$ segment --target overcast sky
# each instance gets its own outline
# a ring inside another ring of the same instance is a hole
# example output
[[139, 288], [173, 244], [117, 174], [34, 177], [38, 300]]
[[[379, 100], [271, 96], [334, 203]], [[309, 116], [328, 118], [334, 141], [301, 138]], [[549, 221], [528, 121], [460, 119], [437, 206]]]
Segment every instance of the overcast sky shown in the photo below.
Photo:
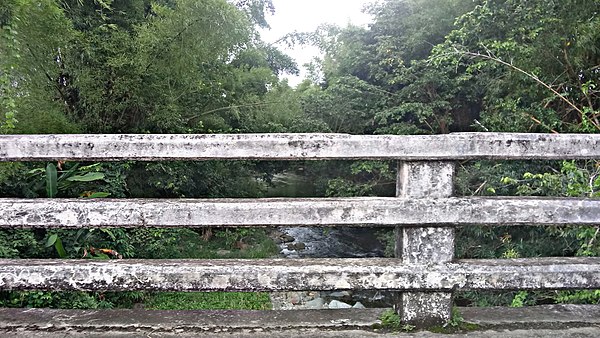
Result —
[[[269, 42], [274, 42], [286, 34], [294, 31], [305, 32], [313, 31], [320, 25], [325, 23], [336, 24], [341, 26], [345, 26], [349, 23], [357, 25], [366, 25], [370, 22], [371, 17], [361, 11], [364, 5], [373, 1], [359, 0], [273, 0], [275, 8], [275, 14], [267, 18], [272, 29], [261, 31], [261, 35], [264, 41]], [[311, 61], [313, 57], [318, 56], [318, 49], [304, 46], [293, 49], [285, 49], [285, 45], [277, 45], [288, 54], [296, 59], [298, 64], [302, 69], [302, 65]], [[303, 71], [299, 77], [293, 77], [287, 76], [292, 86], [298, 84], [304, 78], [305, 74]]]

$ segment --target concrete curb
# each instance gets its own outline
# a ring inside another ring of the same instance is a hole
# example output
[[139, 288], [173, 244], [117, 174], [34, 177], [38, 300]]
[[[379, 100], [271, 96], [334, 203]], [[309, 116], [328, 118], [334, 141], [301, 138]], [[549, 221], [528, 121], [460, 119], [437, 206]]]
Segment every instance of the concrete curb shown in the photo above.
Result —
[[451, 334], [439, 334], [425, 331], [410, 333], [384, 333], [376, 328], [380, 322], [379, 317], [385, 309], [303, 310], [291, 311], [156, 311], [134, 310], [69, 310], [47, 309], [0, 309], [0, 337], [135, 337], [239, 337], [356, 337], [531, 337], [600, 337], [600, 305], [549, 305], [523, 308], [458, 308], [465, 321], [479, 325], [480, 330]]

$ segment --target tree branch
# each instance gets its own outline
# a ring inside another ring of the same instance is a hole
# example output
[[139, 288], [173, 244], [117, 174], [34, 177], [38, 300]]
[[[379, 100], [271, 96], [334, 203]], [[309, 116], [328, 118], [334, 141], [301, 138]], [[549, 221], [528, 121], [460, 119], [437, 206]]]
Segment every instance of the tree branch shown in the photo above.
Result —
[[[466, 51], [461, 51], [455, 48], [455, 53], [451, 54], [456, 54], [469, 56], [477, 58], [481, 58], [492, 61], [498, 63], [525, 75], [553, 93], [563, 101], [569, 106], [579, 113], [582, 120], [586, 119], [586, 115], [582, 109], [581, 109], [575, 104], [565, 96], [560, 93], [543, 81], [539, 79], [536, 75], [530, 73], [516, 66], [497, 57], [490, 53], [486, 54], [477, 53]], [[600, 121], [594, 119], [591, 123], [598, 129], [600, 129]]]
[[236, 108], [242, 108], [247, 107], [258, 106], [274, 104], [278, 103], [282, 103], [285, 101], [269, 101], [265, 102], [253, 103], [249, 104], [235, 105], [218, 108], [206, 111], [188, 118], [187, 123], [191, 123], [194, 120], [203, 116], [209, 115], [216, 112], [223, 111]]

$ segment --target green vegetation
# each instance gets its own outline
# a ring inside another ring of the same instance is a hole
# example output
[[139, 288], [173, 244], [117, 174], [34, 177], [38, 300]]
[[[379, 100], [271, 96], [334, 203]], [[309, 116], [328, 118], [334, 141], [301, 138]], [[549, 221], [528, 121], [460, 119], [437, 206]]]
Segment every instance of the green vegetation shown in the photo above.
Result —
[[[52, 253], [50, 245], [37, 244], [40, 250], [46, 250], [35, 254], [42, 257], [53, 256], [79, 258], [86, 252], [86, 258], [95, 259], [104, 259], [117, 258], [112, 252], [98, 250], [92, 254], [89, 243], [95, 245], [99, 248], [107, 247], [118, 248], [110, 250], [124, 257], [167, 258], [204, 258], [208, 259], [223, 258], [264, 258], [276, 256], [278, 248], [268, 236], [267, 230], [257, 229], [249, 233], [248, 229], [215, 231], [215, 237], [207, 241], [202, 238], [202, 232], [186, 229], [152, 229], [148, 230], [92, 229], [88, 230], [72, 231], [60, 230], [48, 237], [48, 241], [55, 236], [59, 239], [63, 238], [65, 254], [56, 251]], [[2, 291], [0, 295], [0, 306], [11, 307], [43, 307], [66, 308], [130, 308], [137, 304], [143, 304], [147, 309], [268, 309], [271, 305], [267, 293], [215, 292], [193, 292], [189, 293], [175, 292], [52, 292], [34, 291], [28, 292]], [[30, 231], [20, 230], [21, 234], [30, 234]], [[229, 236], [216, 236], [222, 233], [229, 233]], [[15, 234], [8, 231], [4, 234]], [[28, 240], [35, 243], [35, 239]]]
[[451, 319], [447, 323], [441, 326], [429, 328], [428, 330], [435, 333], [450, 334], [462, 332], [473, 331], [479, 329], [479, 326], [476, 324], [465, 322], [463, 317], [458, 308], [454, 307], [452, 308]]
[[[436, 333], [449, 334], [476, 330], [480, 327], [476, 324], [464, 322], [464, 319], [456, 307], [452, 308], [452, 317], [446, 324], [429, 328], [426, 330]], [[380, 317], [381, 325], [373, 328], [376, 329], [388, 332], [409, 332], [414, 331], [416, 327], [402, 322], [400, 317], [394, 310], [390, 309], [382, 313]]]
[[393, 332], [399, 332], [401, 331], [406, 332], [410, 332], [414, 330], [415, 326], [408, 324], [402, 323], [401, 319], [397, 313], [394, 310], [390, 309], [382, 313], [380, 317], [381, 323], [381, 327], [376, 327], [376, 329], [382, 329], [386, 331]]
[[190, 293], [160, 293], [155, 295], [151, 295], [150, 299], [144, 304], [147, 309], [160, 310], [170, 310], [175, 309], [190, 310], [213, 309], [229, 309], [252, 310], [267, 310], [271, 309], [270, 299], [268, 293], [253, 293], [231, 292], [211, 292], [205, 293], [194, 292]]
[[[390, 0], [371, 5], [368, 10], [375, 18], [369, 27], [324, 27], [315, 33], [290, 35], [290, 40], [311, 43], [320, 47], [326, 56], [313, 64], [314, 76], [298, 88], [306, 92], [301, 98], [306, 113], [322, 117], [333, 131], [367, 134], [431, 134], [466, 131], [505, 132], [595, 133], [599, 131], [600, 84], [600, 1], [568, 3], [556, 1], [473, 1], [443, 0], [433, 4], [425, 0]], [[457, 194], [467, 196], [533, 196], [598, 197], [598, 161], [472, 161], [459, 164]], [[459, 228], [456, 251], [459, 258], [505, 258], [551, 256], [597, 256], [600, 252], [598, 227], [497, 227], [471, 226]], [[457, 295], [459, 305], [530, 305], [570, 301], [598, 303], [595, 291], [587, 292], [464, 292]], [[364, 171], [340, 170], [336, 177], [329, 179], [327, 193], [332, 196], [367, 195], [389, 196], [394, 193], [384, 189], [388, 180]], [[380, 234], [388, 243], [388, 254], [392, 253], [391, 234]]]
[[[205, 133], [338, 132], [358, 134], [433, 134], [463, 131], [589, 133], [600, 132], [600, 1], [514, 0], [383, 0], [367, 6], [374, 22], [367, 27], [322, 27], [315, 32], [294, 32], [281, 41], [291, 44], [315, 44], [324, 54], [310, 65], [310, 75], [294, 89], [279, 76], [299, 72], [296, 63], [275, 46], [261, 41], [258, 28], [267, 26], [269, 13], [274, 10], [271, 0], [162, 0], [154, 1], [5, 0], [0, 10], [0, 133]], [[193, 198], [264, 197], [278, 172], [301, 172], [304, 180], [313, 184], [305, 193], [317, 196], [394, 196], [395, 163], [376, 161], [332, 161], [297, 163], [243, 161], [170, 162], [154, 163], [0, 163], [0, 197]], [[0, 231], [0, 257], [13, 258], [223, 258], [268, 257], [276, 250], [264, 231], [213, 229], [148, 229], [26, 230]], [[550, 196], [598, 198], [600, 189], [600, 166], [597, 161], [472, 161], [459, 164], [457, 194], [468, 196]], [[600, 252], [599, 227], [469, 227], [459, 228], [456, 252], [460, 258], [504, 258], [550, 256], [597, 256]], [[140, 302], [156, 304], [225, 304], [221, 294], [157, 295], [142, 293], [103, 293], [1, 292], [0, 303], [5, 306], [127, 307]], [[599, 303], [598, 291], [518, 292], [495, 293], [463, 292], [456, 299], [460, 305], [528, 305], [562, 302]], [[264, 308], [263, 295], [231, 294], [233, 304], [248, 303], [250, 308]]]

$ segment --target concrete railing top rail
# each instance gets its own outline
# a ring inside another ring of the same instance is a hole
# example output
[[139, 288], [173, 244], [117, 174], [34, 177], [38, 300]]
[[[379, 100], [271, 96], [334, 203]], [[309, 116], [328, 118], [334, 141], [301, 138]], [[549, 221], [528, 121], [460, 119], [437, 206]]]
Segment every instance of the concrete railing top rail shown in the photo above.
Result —
[[79, 135], [0, 135], [0, 161], [95, 160], [109, 161], [124, 160], [181, 160], [237, 159], [276, 160], [324, 159], [383, 159], [412, 161], [419, 160], [507, 159], [587, 159], [600, 158], [600, 134], [530, 134], [508, 133], [455, 133], [442, 135], [358, 135], [336, 134], [235, 134], [179, 135], [132, 134], [122, 135], [91, 134]]
[[225, 199], [148, 200], [140, 199], [0, 199], [0, 228], [165, 227], [302, 225], [307, 226], [394, 226], [396, 233], [396, 259], [220, 260], [114, 260], [93, 262], [78, 260], [0, 260], [0, 290], [159, 290], [163, 291], [352, 290], [369, 289], [403, 291], [396, 307], [404, 322], [423, 326], [443, 323], [450, 318], [453, 290], [562, 289], [600, 288], [600, 258], [532, 258], [516, 260], [454, 260], [454, 226], [479, 224], [500, 225], [600, 224], [600, 201], [590, 199], [453, 197], [454, 161], [469, 159], [600, 159], [600, 135], [570, 134], [459, 133], [445, 135], [409, 136], [360, 136], [331, 134], [137, 135], [0, 135], [0, 161], [30, 161], [75, 160], [98, 161], [140, 160], [145, 161], [235, 159], [275, 160], [362, 159], [398, 160], [397, 198]]

